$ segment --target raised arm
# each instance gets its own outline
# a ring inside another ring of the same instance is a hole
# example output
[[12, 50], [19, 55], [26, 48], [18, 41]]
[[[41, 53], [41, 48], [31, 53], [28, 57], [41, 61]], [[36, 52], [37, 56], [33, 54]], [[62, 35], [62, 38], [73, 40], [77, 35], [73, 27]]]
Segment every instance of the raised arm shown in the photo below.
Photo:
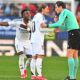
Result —
[[9, 26], [8, 22], [0, 22], [0, 26]]

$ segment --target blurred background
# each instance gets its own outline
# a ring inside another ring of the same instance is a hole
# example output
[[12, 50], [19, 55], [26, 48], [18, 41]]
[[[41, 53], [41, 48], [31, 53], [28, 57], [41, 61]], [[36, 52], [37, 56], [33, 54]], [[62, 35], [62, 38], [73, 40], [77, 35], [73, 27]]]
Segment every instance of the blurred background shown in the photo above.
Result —
[[[45, 77], [49, 80], [64, 80], [68, 72], [68, 70], [67, 59], [65, 58], [67, 53], [67, 37], [68, 39], [67, 31], [62, 31], [58, 28], [54, 29], [55, 28], [50, 28], [51, 32], [49, 32], [46, 36], [45, 34], [45, 38], [44, 45], [45, 53], [47, 57], [44, 58], [43, 65], [43, 73]], [[20, 77], [20, 73], [18, 65], [18, 56], [14, 56], [17, 55], [14, 44], [15, 44], [15, 42], [16, 28], [11, 26], [5, 27], [6, 26], [1, 27], [0, 25], [0, 80], [21, 80]], [[21, 19], [21, 15], [20, 14], [21, 10], [27, 7], [30, 8], [31, 15], [32, 19], [33, 17], [37, 12], [38, 11], [38, 7], [45, 3], [49, 6], [50, 12], [51, 12], [49, 16], [45, 16], [47, 24], [48, 23], [52, 23], [56, 21], [57, 19], [56, 15], [54, 11], [54, 5], [57, 0], [0, 0], [0, 22], [10, 21], [13, 20], [17, 19]], [[66, 8], [72, 11], [75, 15], [79, 25], [80, 27], [80, 0], [60, 0], [63, 1], [66, 3]], [[28, 70], [28, 78], [23, 80], [31, 80], [31, 73], [29, 68]], [[80, 66], [79, 68], [77, 78], [77, 80], [80, 80]], [[80, 61], [80, 56], [79, 58]], [[80, 51], [79, 54], [80, 55]]]
[[[38, 1], [34, 0], [16, 0], [18, 1], [14, 0], [0, 0], [0, 22], [10, 21], [16, 19], [20, 19], [21, 17], [20, 13], [22, 9], [26, 8], [27, 7], [29, 8], [31, 13], [31, 17], [33, 18], [33, 17], [36, 13], [38, 11], [38, 7], [42, 5], [42, 3], [44, 3], [48, 4], [50, 11], [51, 12], [49, 16], [45, 16], [47, 23], [55, 22], [56, 16], [55, 18], [54, 5], [56, 1], [57, 0], [36, 0]], [[67, 53], [67, 32], [65, 31], [61, 31], [61, 30], [57, 28], [58, 29], [50, 29], [54, 31], [52, 32], [47, 35], [45, 35], [45, 41], [44, 46], [45, 44], [45, 50], [46, 56], [58, 55], [59, 56], [65, 57]], [[2, 55], [9, 56], [13, 56], [17, 53], [16, 52], [14, 45], [15, 42], [14, 42], [16, 30], [15, 31], [15, 27], [10, 27], [12, 26], [6, 27], [5, 26], [3, 27], [0, 26], [0, 56], [4, 56]], [[79, 25], [80, 27], [80, 0], [61, 0], [64, 1], [66, 4], [66, 8], [72, 11], [75, 15]]]

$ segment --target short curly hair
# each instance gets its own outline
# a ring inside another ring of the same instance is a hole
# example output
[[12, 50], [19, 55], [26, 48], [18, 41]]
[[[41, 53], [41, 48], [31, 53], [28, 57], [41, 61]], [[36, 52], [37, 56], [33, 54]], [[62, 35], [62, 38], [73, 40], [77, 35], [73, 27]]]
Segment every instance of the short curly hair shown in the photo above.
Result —
[[28, 8], [26, 8], [22, 10], [21, 13], [22, 18], [23, 17], [23, 13], [26, 11], [30, 11], [30, 9]]

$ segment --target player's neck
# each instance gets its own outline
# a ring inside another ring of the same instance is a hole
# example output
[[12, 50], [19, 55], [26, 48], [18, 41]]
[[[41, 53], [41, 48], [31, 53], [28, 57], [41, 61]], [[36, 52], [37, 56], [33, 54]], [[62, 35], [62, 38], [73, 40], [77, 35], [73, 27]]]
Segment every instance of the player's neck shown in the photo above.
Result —
[[27, 24], [29, 20], [27, 19], [23, 19], [23, 21], [26, 25]]

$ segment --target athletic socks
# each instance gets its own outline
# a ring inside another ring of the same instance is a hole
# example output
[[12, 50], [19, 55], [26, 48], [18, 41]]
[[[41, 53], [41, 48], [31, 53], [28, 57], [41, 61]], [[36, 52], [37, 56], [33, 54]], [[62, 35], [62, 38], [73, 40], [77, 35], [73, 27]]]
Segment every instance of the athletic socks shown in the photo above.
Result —
[[78, 69], [79, 63], [79, 59], [77, 58], [75, 59], [74, 60], [74, 65], [75, 63], [74, 70], [74, 76], [76, 80], [76, 77]]
[[69, 73], [70, 79], [74, 79], [74, 65], [75, 67], [74, 59], [73, 58], [69, 58], [68, 61]]
[[33, 76], [37, 75], [36, 74], [36, 59], [32, 58], [31, 61], [30, 65], [32, 77]]
[[20, 54], [22, 55], [19, 55], [19, 68], [22, 76], [24, 73], [24, 54]]
[[78, 69], [79, 63], [79, 59], [78, 58], [74, 59], [73, 58], [69, 58], [68, 60], [69, 72], [70, 79], [76, 79], [76, 77]]
[[37, 58], [36, 61], [36, 67], [38, 75], [38, 76], [42, 76], [42, 58]]

